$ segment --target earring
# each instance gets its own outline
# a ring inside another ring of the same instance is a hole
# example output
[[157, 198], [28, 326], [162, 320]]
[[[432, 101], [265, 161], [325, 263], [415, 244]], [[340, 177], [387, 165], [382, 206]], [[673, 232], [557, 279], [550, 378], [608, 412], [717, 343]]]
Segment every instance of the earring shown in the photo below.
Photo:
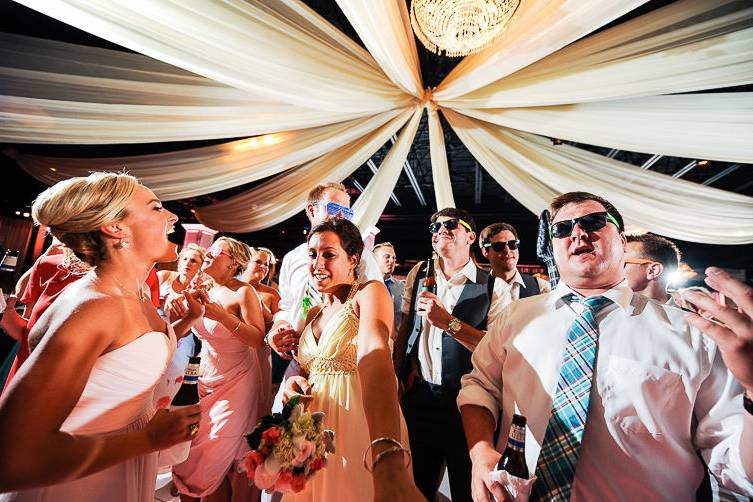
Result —
[[115, 247], [119, 249], [128, 249], [130, 245], [130, 242], [126, 239], [121, 237]]

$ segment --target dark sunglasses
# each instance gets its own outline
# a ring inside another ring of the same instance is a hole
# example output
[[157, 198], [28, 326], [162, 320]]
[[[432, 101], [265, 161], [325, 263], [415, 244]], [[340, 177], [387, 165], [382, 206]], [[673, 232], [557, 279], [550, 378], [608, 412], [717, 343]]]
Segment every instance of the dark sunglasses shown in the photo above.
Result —
[[443, 226], [449, 231], [455, 230], [460, 225], [466, 228], [469, 233], [473, 231], [471, 227], [468, 223], [461, 219], [454, 218], [439, 222], [435, 222], [429, 225], [429, 231], [433, 234], [439, 232], [440, 228]]
[[570, 236], [576, 224], [584, 231], [591, 232], [599, 230], [605, 227], [609, 221], [612, 223], [620, 230], [620, 226], [617, 220], [609, 212], [595, 212], [576, 218], [557, 222], [551, 225], [550, 230], [551, 236], [557, 238], [564, 238]]
[[483, 248], [491, 248], [497, 252], [503, 252], [505, 247], [509, 247], [510, 250], [517, 250], [519, 246], [520, 241], [516, 239], [514, 240], [494, 242], [488, 242], [488, 241], [483, 244]]

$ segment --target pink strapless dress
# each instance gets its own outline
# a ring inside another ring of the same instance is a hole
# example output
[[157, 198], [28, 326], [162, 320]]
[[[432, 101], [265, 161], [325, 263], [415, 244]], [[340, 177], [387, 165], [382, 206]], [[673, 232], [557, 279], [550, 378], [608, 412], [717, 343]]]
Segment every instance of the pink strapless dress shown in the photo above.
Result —
[[254, 349], [243, 343], [219, 322], [204, 318], [193, 327], [202, 343], [199, 389], [201, 408], [201, 419], [199, 431], [192, 442], [188, 460], [173, 467], [173, 479], [180, 492], [195, 497], [205, 497], [217, 490], [227, 474], [230, 479], [234, 501], [247, 501], [251, 495], [249, 484], [244, 474], [239, 474], [235, 468], [249, 450], [244, 435], [256, 425], [261, 415], [268, 413], [271, 390], [271, 373], [268, 348]]
[[[91, 371], [86, 385], [79, 400], [60, 429], [71, 433], [91, 435], [105, 435], [142, 429], [154, 414], [153, 391], [175, 349], [176, 341], [172, 328], [168, 326], [168, 336], [159, 332], [148, 332], [128, 344], [99, 357]], [[157, 472], [157, 453], [152, 453], [131, 459], [75, 481], [0, 495], [0, 501], [69, 502], [141, 502], [154, 500], [155, 480]]]

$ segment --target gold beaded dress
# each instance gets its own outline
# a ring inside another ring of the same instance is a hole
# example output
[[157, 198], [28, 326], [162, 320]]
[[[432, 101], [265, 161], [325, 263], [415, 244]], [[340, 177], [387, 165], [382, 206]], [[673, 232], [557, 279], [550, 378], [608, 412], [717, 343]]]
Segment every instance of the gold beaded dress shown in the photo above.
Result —
[[[305, 489], [297, 494], [288, 494], [282, 498], [284, 502], [320, 502], [349, 501], [368, 502], [374, 499], [372, 476], [363, 466], [363, 454], [371, 441], [368, 425], [363, 405], [364, 398], [357, 368], [357, 337], [359, 322], [352, 305], [352, 298], [357, 291], [359, 284], [355, 282], [342, 309], [332, 316], [323, 328], [318, 342], [312, 330], [313, 320], [305, 327], [299, 342], [298, 357], [302, 368], [307, 372], [313, 398], [307, 410], [325, 412], [324, 427], [335, 431], [335, 453], [327, 456], [327, 467], [318, 472], [308, 482]], [[401, 438], [397, 438], [408, 448], [408, 432], [401, 412]], [[397, 385], [396, 379], [383, 385]]]

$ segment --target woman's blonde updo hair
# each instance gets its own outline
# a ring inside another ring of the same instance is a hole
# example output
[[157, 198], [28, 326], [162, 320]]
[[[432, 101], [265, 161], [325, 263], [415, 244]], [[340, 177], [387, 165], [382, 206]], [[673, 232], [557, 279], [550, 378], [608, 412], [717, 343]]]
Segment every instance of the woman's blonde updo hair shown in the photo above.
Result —
[[53, 235], [74, 252], [76, 256], [89, 265], [96, 266], [105, 257], [106, 249], [100, 227], [120, 221], [127, 216], [126, 206], [139, 183], [137, 179], [127, 174], [107, 173], [93, 173], [85, 177], [77, 177], [59, 182], [42, 192], [33, 203], [32, 214], [35, 221], [40, 225], [46, 226]]
[[250, 246], [238, 240], [228, 237], [223, 236], [215, 240], [214, 244], [224, 243], [227, 247], [228, 251], [235, 261], [236, 265], [236, 270], [234, 271], [234, 275], [238, 274], [244, 270], [245, 270], [252, 256], [252, 251]]
[[203, 262], [206, 253], [206, 249], [199, 245], [194, 243], [190, 243], [181, 250], [178, 256], [179, 259], [189, 252], [196, 252], [200, 257], [199, 262]]

